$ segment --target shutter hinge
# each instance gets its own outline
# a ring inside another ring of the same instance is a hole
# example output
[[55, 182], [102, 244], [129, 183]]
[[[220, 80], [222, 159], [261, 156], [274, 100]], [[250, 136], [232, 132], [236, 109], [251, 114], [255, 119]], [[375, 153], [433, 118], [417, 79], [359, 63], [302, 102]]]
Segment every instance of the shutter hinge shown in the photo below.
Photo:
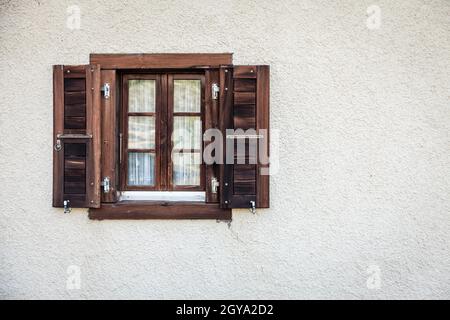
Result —
[[103, 181], [101, 183], [102, 188], [103, 186], [103, 191], [104, 193], [108, 193], [110, 190], [110, 178], [108, 177], [104, 177]]
[[101, 88], [101, 92], [103, 93], [103, 97], [106, 99], [108, 99], [110, 96], [110, 84], [108, 83], [104, 83], [102, 87]]
[[212, 98], [213, 100], [217, 100], [219, 96], [219, 91], [220, 91], [219, 87], [217, 83], [213, 83], [212, 86]]
[[211, 180], [211, 192], [215, 194], [217, 193], [217, 190], [219, 186], [219, 180], [218, 182], [217, 178], [213, 177]]

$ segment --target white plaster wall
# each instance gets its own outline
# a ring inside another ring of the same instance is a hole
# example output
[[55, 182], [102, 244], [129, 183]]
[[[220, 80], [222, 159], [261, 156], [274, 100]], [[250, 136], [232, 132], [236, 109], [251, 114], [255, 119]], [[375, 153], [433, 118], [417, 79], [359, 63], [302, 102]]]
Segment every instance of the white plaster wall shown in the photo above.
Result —
[[[450, 0], [390, 0], [215, 1], [100, 1], [0, 0], [1, 195], [0, 200], [0, 298], [251, 298], [450, 298]], [[235, 64], [271, 64], [271, 127], [280, 130], [280, 172], [271, 178], [271, 208], [252, 215], [245, 210], [235, 210], [231, 226], [213, 221], [89, 221], [85, 210], [75, 210], [69, 216], [51, 206], [52, 174], [52, 64], [86, 64], [90, 52], [234, 52]], [[374, 3], [381, 8], [382, 22], [380, 29], [371, 31], [366, 27], [367, 7]], [[69, 4], [81, 7], [81, 30], [71, 30], [65, 26]], [[75, 264], [81, 269], [81, 289], [66, 290], [67, 268]], [[379, 267], [381, 280], [378, 290], [365, 283]]]

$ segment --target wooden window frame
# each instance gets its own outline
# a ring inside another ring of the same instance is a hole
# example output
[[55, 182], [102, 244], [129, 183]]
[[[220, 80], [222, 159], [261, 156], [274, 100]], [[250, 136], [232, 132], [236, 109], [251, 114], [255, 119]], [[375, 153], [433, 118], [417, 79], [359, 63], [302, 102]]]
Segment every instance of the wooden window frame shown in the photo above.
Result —
[[[121, 111], [120, 128], [122, 144], [120, 159], [120, 191], [126, 191], [130, 190], [137, 191], [152, 191], [161, 190], [161, 145], [160, 141], [161, 123], [160, 119], [163, 114], [164, 98], [161, 75], [157, 74], [124, 74], [122, 77], [122, 83], [121, 92], [122, 98]], [[130, 116], [152, 116], [155, 120], [155, 145], [154, 149], [128, 149], [128, 122]], [[128, 156], [129, 152], [145, 153], [146, 152], [155, 154], [155, 166], [154, 170], [155, 182], [153, 186], [128, 185]], [[128, 97], [128, 80], [155, 80], [155, 112], [129, 112]]]
[[[121, 74], [128, 73], [137, 74], [171, 69], [176, 73], [200, 73], [204, 77], [202, 85], [206, 86], [211, 80], [211, 75], [218, 73], [220, 66], [232, 64], [232, 53], [216, 53], [212, 54], [90, 54], [90, 64], [98, 64], [112, 82], [114, 88], [121, 91]], [[100, 208], [90, 208], [88, 218], [97, 220], [112, 219], [208, 219], [231, 220], [232, 210], [220, 208], [219, 202], [210, 203], [206, 202], [178, 202], [156, 201], [122, 201], [114, 203], [102, 203]], [[202, 91], [203, 108], [216, 107], [210, 96], [208, 89]], [[203, 110], [202, 115], [202, 122], [203, 130], [205, 125], [211, 121], [210, 114]], [[201, 183], [205, 182], [206, 170], [202, 170]], [[111, 136], [107, 126], [103, 126], [103, 130], [107, 131], [106, 136]], [[168, 182], [161, 179], [160, 186], [165, 186]], [[105, 165], [111, 173], [115, 171], [109, 165]], [[170, 137], [164, 136], [162, 138], [169, 142]], [[163, 84], [161, 90], [168, 90]], [[161, 147], [167, 146], [167, 143], [161, 143]], [[104, 103], [114, 105], [114, 101]], [[105, 161], [102, 157], [102, 169]], [[119, 146], [117, 140], [113, 145]], [[164, 79], [161, 83], [168, 83]], [[208, 190], [209, 185], [203, 187]], [[216, 70], [212, 74], [210, 70]], [[109, 144], [109, 140], [103, 142]], [[113, 96], [116, 96], [113, 89]]]
[[218, 68], [222, 65], [232, 65], [232, 53], [178, 53], [160, 54], [154, 53], [156, 54], [90, 54], [90, 63], [93, 65], [100, 65], [102, 70], [112, 69], [116, 70], [125, 69], [185, 69], [208, 68]]
[[[167, 104], [168, 116], [168, 148], [167, 153], [168, 187], [169, 191], [205, 191], [205, 165], [201, 159], [200, 174], [200, 186], [189, 186], [173, 185], [173, 161], [170, 161], [173, 150], [173, 142], [172, 138], [174, 121], [174, 117], [178, 115], [189, 116], [198, 116], [199, 113], [188, 113], [174, 112], [174, 108], [173, 104], [174, 98], [174, 90], [173, 86], [174, 80], [201, 80], [201, 108], [200, 112], [202, 138], [205, 125], [205, 74], [194, 74], [190, 73], [184, 74], [178, 73], [168, 74], [168, 93], [167, 95], [168, 99]], [[190, 150], [190, 153], [199, 152], [202, 160], [203, 148], [203, 139], [198, 150]]]
[[[200, 185], [175, 185], [173, 182], [173, 164], [172, 160], [173, 143], [172, 138], [174, 122], [174, 116], [200, 116], [201, 122], [201, 132], [203, 133], [205, 126], [205, 75], [202, 73], [192, 73], [187, 70], [183, 73], [179, 71], [166, 72], [162, 71], [156, 72], [151, 71], [139, 73], [126, 73], [122, 75], [121, 80], [122, 85], [121, 90], [122, 99], [121, 108], [120, 130], [122, 147], [120, 151], [120, 191], [205, 191], [205, 166], [202, 160], [200, 167]], [[147, 152], [155, 154], [155, 181], [154, 185], [150, 186], [128, 185], [128, 156], [129, 152]], [[128, 118], [131, 116], [151, 116], [155, 118], [155, 149], [130, 149], [128, 146]], [[129, 112], [128, 97], [128, 80], [156, 80], [155, 112]], [[200, 112], [174, 112], [173, 102], [174, 100], [174, 91], [173, 84], [174, 80], [199, 80], [201, 83], [201, 97], [200, 101], [201, 105]], [[200, 149], [190, 149], [190, 153], [198, 152], [201, 156], [203, 152], [203, 140], [200, 145]], [[184, 150], [177, 150], [181, 152], [187, 152]]]

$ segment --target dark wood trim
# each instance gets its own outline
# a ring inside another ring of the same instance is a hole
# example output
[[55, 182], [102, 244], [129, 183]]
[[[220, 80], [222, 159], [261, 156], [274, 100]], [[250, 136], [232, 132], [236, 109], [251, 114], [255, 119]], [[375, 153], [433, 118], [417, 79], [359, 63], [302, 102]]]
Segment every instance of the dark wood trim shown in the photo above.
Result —
[[173, 202], [151, 201], [123, 201], [112, 204], [103, 204], [99, 209], [89, 209], [89, 218], [94, 220], [115, 219], [196, 219], [207, 219], [232, 220], [232, 213], [231, 209], [221, 209], [218, 204], [212, 204], [201, 202]]
[[172, 112], [173, 116], [199, 116], [200, 113], [196, 112]]
[[144, 54], [98, 54], [92, 53], [90, 56], [90, 64], [100, 64], [102, 69], [137, 69], [148, 68], [146, 69], [163, 68], [169, 69], [178, 68], [203, 68], [218, 67], [221, 65], [232, 64], [232, 53], [192, 53]]
[[160, 111], [160, 131], [159, 146], [161, 155], [160, 160], [160, 184], [161, 190], [168, 190], [169, 186], [168, 179], [168, 162], [169, 160], [167, 155], [169, 151], [168, 145], [170, 140], [168, 119], [168, 78], [167, 74], [162, 74], [161, 77], [161, 92], [160, 90], [162, 108], [161, 106]]
[[101, 192], [102, 198], [102, 202], [117, 202], [117, 196], [118, 174], [120, 170], [118, 170], [118, 152], [117, 154], [118, 146], [117, 135], [118, 131], [117, 108], [118, 91], [116, 90], [117, 86], [117, 75], [115, 70], [101, 70], [101, 83], [109, 83], [111, 87], [110, 97], [107, 99], [102, 97], [101, 106], [102, 139], [101, 166], [101, 170], [102, 172], [101, 179], [108, 176], [110, 180], [110, 191], [107, 193]]
[[[55, 65], [53, 68], [53, 129], [54, 132], [53, 137], [53, 146], [56, 146], [56, 135], [64, 133], [64, 82], [63, 65]], [[64, 150], [56, 151], [52, 147], [53, 153], [53, 206], [56, 207], [62, 206], [63, 200], [64, 157]]]
[[89, 144], [88, 142], [89, 157], [87, 160], [91, 164], [87, 166], [86, 175], [86, 192], [88, 207], [99, 208], [101, 201], [101, 147], [102, 143], [101, 136], [101, 93], [100, 89], [101, 85], [101, 70], [99, 65], [91, 65], [86, 67], [86, 134], [90, 134], [93, 136]]
[[156, 114], [156, 112], [128, 112], [127, 115], [130, 116], [155, 116]]
[[[266, 141], [268, 155], [270, 154], [269, 150], [270, 140], [270, 127], [269, 122], [270, 110], [269, 106], [270, 100], [270, 71], [269, 66], [266, 65], [256, 66], [257, 70], [257, 78], [256, 101], [256, 123], [258, 134], [260, 129], [267, 129], [267, 136], [264, 137]], [[269, 168], [269, 164], [263, 164], [259, 163], [257, 171], [256, 180], [257, 189], [256, 206], [259, 208], [269, 208], [269, 191], [270, 175], [261, 175], [261, 168]], [[258, 160], [260, 157], [258, 154]]]
[[223, 66], [220, 70], [220, 103], [219, 126], [223, 136], [223, 163], [220, 167], [220, 185], [219, 189], [220, 197], [220, 204], [222, 208], [232, 208], [233, 180], [232, 176], [233, 172], [233, 165], [226, 162], [227, 154], [227, 146], [226, 129], [234, 129], [233, 118], [233, 89], [232, 91], [233, 83], [233, 68], [229, 66]]
[[[219, 99], [213, 99], [211, 90], [213, 83], [219, 84], [219, 69], [211, 69], [205, 71], [205, 118], [204, 129], [205, 133], [208, 129], [218, 129], [219, 116]], [[219, 164], [216, 163], [208, 165], [205, 162], [205, 179], [206, 203], [219, 203], [219, 195], [218, 191], [215, 193], [212, 192], [212, 187], [211, 182], [213, 178], [219, 179]], [[211, 143], [213, 143], [213, 141], [208, 142], [203, 140], [203, 151]], [[216, 156], [220, 156], [218, 153]]]
[[156, 149], [134, 149], [128, 148], [127, 150], [128, 152], [139, 153], [155, 153], [156, 151]]

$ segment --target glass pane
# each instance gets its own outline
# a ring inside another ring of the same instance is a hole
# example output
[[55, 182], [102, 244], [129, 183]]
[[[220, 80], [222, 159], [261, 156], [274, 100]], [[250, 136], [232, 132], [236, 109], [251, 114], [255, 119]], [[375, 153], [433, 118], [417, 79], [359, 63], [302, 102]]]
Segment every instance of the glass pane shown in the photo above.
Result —
[[200, 149], [202, 140], [201, 135], [202, 135], [201, 120], [200, 116], [174, 116], [174, 129], [172, 137], [173, 145], [173, 149]]
[[149, 186], [154, 185], [154, 172], [155, 154], [149, 153], [138, 153], [130, 152], [128, 155], [128, 185], [145, 186]]
[[155, 149], [155, 121], [154, 117], [150, 116], [128, 116], [128, 149]]
[[200, 80], [174, 80], [174, 112], [201, 112], [201, 84]]
[[155, 90], [156, 84], [155, 80], [129, 80], [128, 83], [129, 92], [128, 93], [128, 100], [129, 108], [128, 112], [155, 112]]
[[200, 164], [201, 158], [200, 153], [178, 153], [174, 152], [172, 156], [173, 166], [173, 185], [200, 185]]

